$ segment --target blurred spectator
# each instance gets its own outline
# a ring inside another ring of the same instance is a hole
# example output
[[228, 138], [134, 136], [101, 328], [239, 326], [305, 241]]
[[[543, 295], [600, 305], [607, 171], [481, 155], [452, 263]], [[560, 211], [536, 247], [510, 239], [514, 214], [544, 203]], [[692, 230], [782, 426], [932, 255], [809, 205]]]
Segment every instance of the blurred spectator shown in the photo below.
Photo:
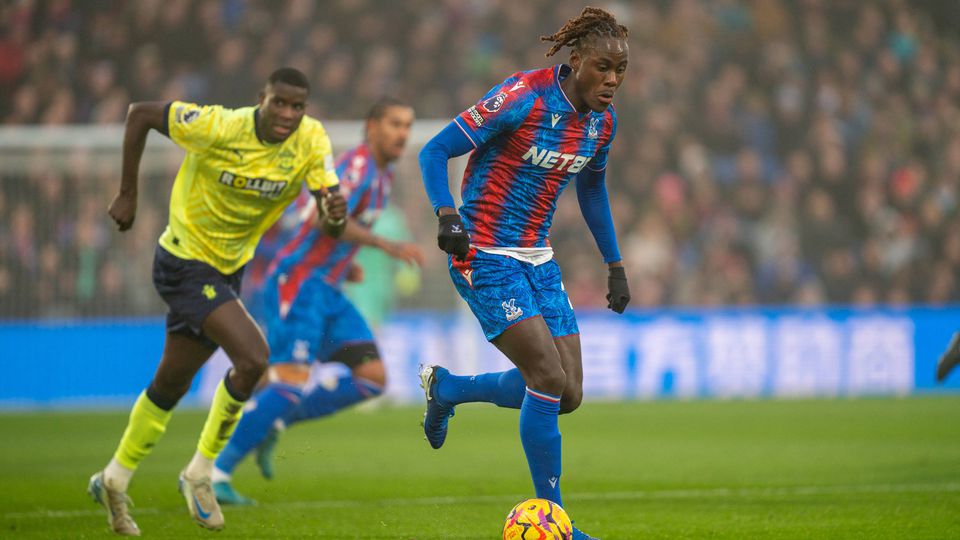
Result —
[[[621, 2], [603, 2], [631, 29], [631, 66], [615, 104], [621, 123], [607, 178], [620, 239], [637, 306], [743, 304], [941, 304], [960, 301], [960, 41], [949, 22], [959, 11], [954, 2], [920, 1], [680, 0], [673, 2]], [[129, 101], [183, 99], [237, 106], [253, 103], [261, 81], [278, 65], [291, 64], [307, 72], [313, 83], [310, 112], [324, 119], [359, 119], [376, 95], [394, 93], [413, 103], [420, 118], [450, 118], [485, 92], [505, 72], [548, 65], [536, 36], [553, 31], [581, 6], [571, 0], [533, 0], [522, 2], [334, 0], [320, 6], [308, 1], [154, 0], [132, 2], [8, 2], [0, 6], [0, 123], [9, 124], [121, 123]], [[137, 228], [120, 239], [108, 233], [104, 210], [116, 185], [117, 170], [100, 168], [96, 157], [79, 152], [62, 174], [37, 166], [25, 176], [0, 176], [0, 317], [156, 313], [159, 308], [148, 277], [152, 246], [164, 223], [170, 178], [143, 179]], [[565, 270], [571, 297], [578, 307], [602, 307], [604, 268], [573, 201], [562, 198], [550, 239]], [[433, 223], [421, 189], [410, 181], [395, 196], [411, 219], [411, 231], [426, 246], [433, 246]], [[428, 295], [400, 301], [405, 306], [450, 307], [456, 295]], [[425, 269], [424, 284], [447, 283], [442, 258], [436, 254]], [[401, 174], [418, 175], [411, 158]]]

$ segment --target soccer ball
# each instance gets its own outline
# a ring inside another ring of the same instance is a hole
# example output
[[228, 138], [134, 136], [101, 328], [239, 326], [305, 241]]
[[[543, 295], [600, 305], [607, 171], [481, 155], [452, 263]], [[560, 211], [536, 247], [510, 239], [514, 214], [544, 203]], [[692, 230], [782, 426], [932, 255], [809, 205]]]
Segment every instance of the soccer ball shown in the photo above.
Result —
[[565, 511], [558, 505], [548, 500], [535, 498], [526, 500], [516, 505], [508, 515], [503, 530], [503, 540], [571, 540], [573, 528], [570, 520]]

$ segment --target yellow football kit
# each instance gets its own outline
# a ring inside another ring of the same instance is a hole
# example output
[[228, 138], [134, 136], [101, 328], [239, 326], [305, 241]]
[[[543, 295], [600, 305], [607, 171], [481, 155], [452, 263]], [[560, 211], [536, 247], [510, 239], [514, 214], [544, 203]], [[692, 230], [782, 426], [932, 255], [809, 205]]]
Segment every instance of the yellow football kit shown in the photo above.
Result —
[[170, 201], [169, 223], [159, 240], [162, 247], [179, 258], [205, 262], [224, 274], [232, 274], [250, 260], [262, 235], [279, 217], [285, 207], [299, 194], [303, 181], [312, 192], [338, 184], [329, 138], [319, 120], [304, 116], [298, 128], [283, 142], [274, 144], [263, 142], [256, 132], [257, 107], [230, 109], [175, 101], [167, 107], [165, 122], [166, 132], [170, 139], [187, 151], [175, 180]]

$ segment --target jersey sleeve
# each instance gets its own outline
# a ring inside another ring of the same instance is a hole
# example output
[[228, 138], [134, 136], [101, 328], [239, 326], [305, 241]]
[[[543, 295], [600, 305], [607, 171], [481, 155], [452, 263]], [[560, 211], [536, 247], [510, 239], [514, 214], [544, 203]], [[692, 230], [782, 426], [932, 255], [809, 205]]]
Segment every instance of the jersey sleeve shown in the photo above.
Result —
[[[361, 208], [360, 206], [366, 194], [371, 191], [372, 185], [368, 178], [367, 169], [370, 165], [366, 162], [360, 163], [348, 157], [341, 156], [336, 165], [336, 171], [339, 178], [344, 179], [340, 189], [346, 200], [347, 204], [347, 211], [348, 215], [354, 216], [365, 210], [365, 206]], [[354, 186], [348, 190], [347, 186]]]
[[596, 171], [604, 171], [607, 165], [609, 150], [616, 134], [617, 128], [617, 115], [610, 109], [611, 116], [609, 132], [609, 136], [606, 141], [597, 151], [593, 159], [590, 163], [587, 164], [587, 168]]
[[605, 263], [617, 262], [621, 260], [607, 191], [605, 183], [605, 172], [587, 169], [577, 175], [576, 186], [578, 201], [585, 221], [594, 237]]
[[369, 205], [369, 193], [372, 187], [368, 182], [357, 186], [350, 192], [346, 198], [347, 204], [347, 214], [353, 216], [357, 216], [367, 209]]
[[335, 168], [331, 142], [325, 132], [318, 135], [318, 147], [316, 150], [316, 156], [312, 164], [308, 170], [305, 180], [309, 190], [313, 192], [338, 185], [339, 181]]
[[225, 109], [219, 105], [209, 106], [202, 106], [188, 102], [174, 101], [167, 106], [165, 121], [166, 134], [172, 141], [186, 150], [196, 152], [202, 152], [212, 146], [222, 137]]
[[529, 114], [536, 95], [523, 81], [518, 74], [510, 77], [490, 90], [480, 101], [457, 116], [454, 121], [467, 136], [476, 148], [503, 132], [512, 131], [518, 128]]

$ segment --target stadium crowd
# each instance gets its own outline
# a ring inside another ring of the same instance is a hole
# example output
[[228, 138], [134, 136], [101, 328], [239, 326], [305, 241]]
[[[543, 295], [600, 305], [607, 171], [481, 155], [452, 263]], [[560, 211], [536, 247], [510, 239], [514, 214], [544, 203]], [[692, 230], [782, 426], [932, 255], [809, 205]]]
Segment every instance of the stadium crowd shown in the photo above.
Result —
[[[615, 102], [620, 122], [607, 179], [635, 307], [779, 304], [944, 304], [960, 300], [960, 38], [946, 25], [960, 14], [952, 2], [824, 0], [680, 0], [601, 3], [630, 29], [630, 69]], [[466, 0], [385, 2], [358, 0], [262, 2], [238, 0], [20, 1], [0, 5], [0, 121], [3, 125], [119, 123], [130, 101], [182, 99], [235, 106], [251, 104], [261, 81], [278, 65], [293, 65], [312, 80], [310, 113], [322, 119], [359, 119], [377, 96], [390, 92], [412, 102], [419, 118], [449, 118], [484, 94], [503, 73], [549, 65], [538, 37], [562, 25], [561, 15], [579, 12], [581, 2], [546, 0], [477, 2]], [[119, 169], [77, 150], [62, 174], [39, 155], [26, 174], [0, 176], [0, 317], [158, 313], [161, 308], [149, 280], [152, 249], [166, 218], [165, 203], [174, 172], [143, 180], [136, 227], [124, 236], [115, 235], [104, 212], [119, 179]], [[605, 268], [579, 214], [574, 195], [562, 198], [551, 237], [575, 307], [603, 306]], [[413, 235], [427, 247], [435, 244], [435, 227], [412, 160], [407, 160], [395, 200], [407, 213]], [[433, 249], [425, 281], [448, 284], [439, 252]], [[425, 296], [405, 304], [448, 308], [455, 298], [452, 287], [440, 306]]]

